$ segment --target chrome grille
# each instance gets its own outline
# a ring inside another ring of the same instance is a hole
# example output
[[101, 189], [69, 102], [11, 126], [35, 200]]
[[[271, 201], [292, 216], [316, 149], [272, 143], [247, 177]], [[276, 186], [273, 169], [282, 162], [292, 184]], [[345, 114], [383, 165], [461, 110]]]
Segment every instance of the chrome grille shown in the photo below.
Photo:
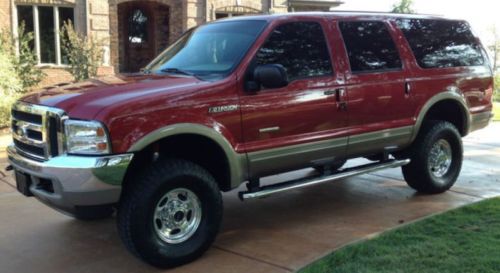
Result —
[[63, 133], [61, 128], [61, 124], [64, 114], [62, 110], [55, 108], [30, 104], [22, 102], [16, 102], [12, 108], [12, 132], [14, 143], [19, 154], [38, 161], [44, 161], [59, 154], [62, 150], [63, 140]]

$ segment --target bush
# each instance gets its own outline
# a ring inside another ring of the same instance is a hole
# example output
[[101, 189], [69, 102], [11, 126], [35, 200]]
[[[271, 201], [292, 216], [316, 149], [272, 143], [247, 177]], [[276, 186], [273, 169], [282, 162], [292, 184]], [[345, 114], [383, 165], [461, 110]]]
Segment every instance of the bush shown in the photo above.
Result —
[[14, 96], [7, 96], [1, 99], [0, 102], [0, 128], [7, 127], [10, 125], [11, 109], [12, 104], [17, 100], [17, 96], [13, 95]]
[[[38, 63], [36, 53], [32, 50], [31, 45], [33, 44], [34, 36], [32, 32], [25, 32], [24, 22], [22, 22], [18, 29], [18, 35], [17, 40], [10, 31], [4, 30], [0, 33], [0, 45], [1, 49], [11, 60], [18, 78], [19, 78], [23, 89], [17, 91], [22, 93], [28, 91], [42, 81], [45, 75], [41, 69], [37, 65]], [[19, 45], [19, 51], [16, 50], [16, 41]], [[5, 79], [0, 78], [0, 82]]]
[[[45, 75], [37, 65], [37, 58], [35, 52], [30, 48], [33, 41], [33, 32], [25, 33], [24, 23], [22, 23], [18, 30], [18, 35], [17, 39], [7, 30], [0, 31], [0, 97], [0, 128], [10, 126], [11, 106], [21, 94], [29, 90], [40, 82]], [[16, 41], [19, 46], [18, 50], [16, 47]]]
[[100, 48], [97, 42], [76, 32], [70, 22], [65, 22], [61, 30], [60, 36], [62, 43], [62, 48], [63, 52], [68, 58], [70, 68], [69, 70], [77, 82], [83, 80], [97, 76], [97, 70], [100, 64], [102, 56]]
[[495, 77], [494, 88], [495, 86], [494, 95], [494, 101], [499, 102], [500, 102], [500, 73], [497, 73]]
[[0, 97], [1, 95], [0, 104], [0, 128], [3, 127], [8, 126], [10, 122], [10, 109], [12, 104], [17, 98], [19, 93], [21, 93], [23, 89], [22, 82], [17, 73], [16, 68], [15, 59], [9, 51], [9, 48], [1, 46], [0, 49]]
[[0, 48], [0, 94], [2, 98], [5, 96], [11, 96], [16, 94], [22, 92], [23, 88], [22, 83], [17, 73], [15, 65], [11, 56], [6, 52], [4, 48]]

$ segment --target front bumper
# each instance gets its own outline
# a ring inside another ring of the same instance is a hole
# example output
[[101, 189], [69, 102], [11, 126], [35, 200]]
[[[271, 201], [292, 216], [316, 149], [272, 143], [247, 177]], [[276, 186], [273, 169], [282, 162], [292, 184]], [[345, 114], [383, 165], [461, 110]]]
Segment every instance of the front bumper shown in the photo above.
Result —
[[44, 203], [54, 208], [73, 215], [78, 207], [104, 205], [118, 203], [121, 192], [121, 185], [128, 167], [133, 157], [133, 154], [125, 154], [95, 157], [64, 155], [52, 158], [44, 162], [39, 162], [28, 159], [18, 154], [14, 146], [7, 147], [8, 160], [15, 170], [29, 176], [31, 181], [30, 190], [32, 194]]

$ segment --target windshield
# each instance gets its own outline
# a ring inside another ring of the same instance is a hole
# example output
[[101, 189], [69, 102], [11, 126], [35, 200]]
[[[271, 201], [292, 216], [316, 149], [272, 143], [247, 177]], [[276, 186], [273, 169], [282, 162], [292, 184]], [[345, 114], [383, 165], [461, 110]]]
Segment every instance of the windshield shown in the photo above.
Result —
[[234, 21], [220, 22], [204, 25], [189, 31], [185, 34], [150, 63], [145, 70], [146, 72], [161, 73], [168, 73], [190, 75], [202, 78], [219, 78], [228, 75], [237, 65], [265, 26], [266, 22], [259, 20], [243, 20], [241, 21]]

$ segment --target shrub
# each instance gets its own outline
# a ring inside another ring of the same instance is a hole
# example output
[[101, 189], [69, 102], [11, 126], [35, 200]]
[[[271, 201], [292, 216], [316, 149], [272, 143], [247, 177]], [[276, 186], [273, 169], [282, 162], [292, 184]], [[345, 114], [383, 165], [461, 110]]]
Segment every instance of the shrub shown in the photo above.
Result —
[[497, 73], [495, 77], [494, 88], [495, 86], [494, 95], [494, 101], [499, 102], [500, 102], [500, 73]]
[[61, 37], [63, 53], [67, 56], [70, 68], [69, 70], [77, 82], [83, 80], [93, 77], [97, 75], [97, 70], [100, 64], [102, 56], [100, 48], [97, 41], [95, 41], [88, 37], [83, 36], [75, 31], [71, 22], [65, 22], [61, 30], [60, 38]]
[[[1, 49], [11, 60], [15, 68], [16, 73], [21, 82], [22, 89], [17, 92], [26, 92], [28, 91], [42, 81], [45, 75], [41, 69], [37, 65], [38, 63], [36, 54], [32, 48], [34, 37], [32, 32], [25, 32], [24, 22], [22, 22], [18, 29], [18, 33], [17, 40], [10, 31], [4, 30], [0, 33], [0, 45]], [[16, 50], [16, 41], [19, 46], [19, 51]], [[4, 81], [1, 77], [0, 81]]]
[[6, 96], [0, 100], [0, 128], [6, 127], [10, 125], [11, 109], [12, 104], [17, 100], [17, 96], [15, 95], [11, 95], [13, 96]]
[[22, 82], [18, 75], [16, 68], [16, 61], [12, 53], [11, 49], [7, 46], [0, 47], [0, 97], [1, 95], [0, 103], [0, 128], [3, 127], [8, 126], [10, 121], [10, 109], [12, 104], [17, 98], [19, 93], [21, 93], [23, 89]]
[[16, 94], [22, 92], [23, 88], [21, 80], [17, 73], [15, 64], [13, 59], [5, 49], [6, 48], [0, 48], [0, 94], [2, 97], [7, 96], [11, 96]]
[[3, 127], [8, 126], [10, 122], [10, 109], [12, 104], [17, 99], [18, 93], [22, 90], [22, 84], [16, 72], [14, 63], [13, 63], [11, 58], [6, 53], [4, 49], [0, 49], [0, 96], [2, 97], [0, 100], [0, 128]]

